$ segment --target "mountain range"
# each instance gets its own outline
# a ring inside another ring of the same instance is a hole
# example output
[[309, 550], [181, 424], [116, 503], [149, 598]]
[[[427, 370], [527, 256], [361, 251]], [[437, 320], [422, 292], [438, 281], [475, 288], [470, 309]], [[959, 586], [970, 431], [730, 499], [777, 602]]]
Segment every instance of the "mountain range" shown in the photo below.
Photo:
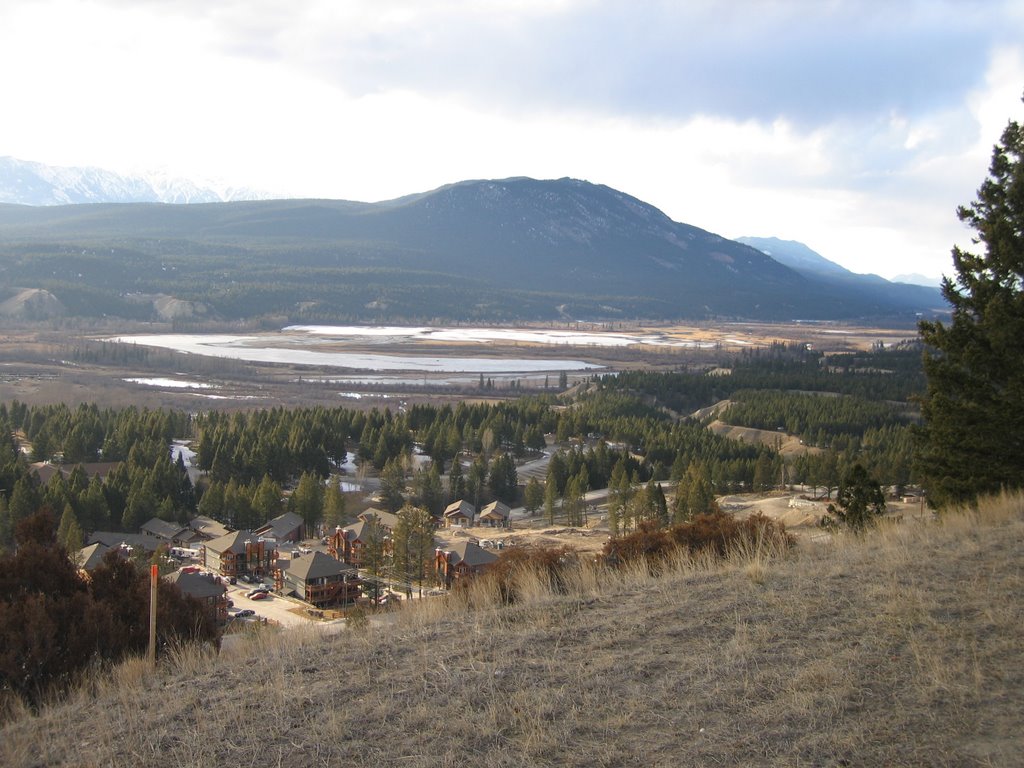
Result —
[[563, 319], [702, 319], [816, 320], [882, 318], [912, 322], [916, 315], [943, 309], [938, 291], [830, 269], [785, 263], [785, 258], [671, 219], [655, 207], [610, 187], [573, 179], [543, 180], [513, 178], [462, 182], [380, 203], [321, 200], [272, 200], [160, 205], [140, 202], [50, 206], [0, 205], [0, 286], [49, 291], [70, 314], [153, 318], [157, 300], [207, 318], [282, 321], [461, 321], [494, 322]]
[[53, 166], [9, 157], [0, 157], [0, 202], [38, 206], [92, 203], [120, 203], [143, 202], [184, 203], [217, 202], [234, 200], [263, 199], [268, 196], [252, 190], [229, 188], [220, 191], [161, 173], [151, 173], [144, 176], [128, 176], [97, 168]]

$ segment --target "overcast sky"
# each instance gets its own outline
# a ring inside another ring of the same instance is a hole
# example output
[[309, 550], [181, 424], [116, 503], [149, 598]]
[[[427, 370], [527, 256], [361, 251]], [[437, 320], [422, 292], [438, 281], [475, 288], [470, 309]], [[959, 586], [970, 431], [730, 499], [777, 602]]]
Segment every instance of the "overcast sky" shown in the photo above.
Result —
[[986, 174], [991, 150], [1009, 119], [1024, 120], [1024, 2], [994, 0], [679, 0], [675, 2], [551, 0], [2, 0], [0, 18], [0, 154], [56, 165], [97, 166], [120, 172], [147, 170], [280, 194], [370, 201], [386, 199], [469, 178], [574, 177], [611, 186], [656, 205], [674, 219], [730, 237], [756, 235], [798, 240], [858, 273], [949, 273], [952, 243], [969, 244], [970, 232], [955, 218], [956, 205], [969, 202]]

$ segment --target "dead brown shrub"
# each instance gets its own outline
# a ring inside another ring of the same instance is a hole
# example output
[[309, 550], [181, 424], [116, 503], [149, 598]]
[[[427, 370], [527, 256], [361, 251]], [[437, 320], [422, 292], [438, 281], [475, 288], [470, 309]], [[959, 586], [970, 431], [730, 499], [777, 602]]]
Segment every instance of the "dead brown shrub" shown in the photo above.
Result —
[[501, 603], [509, 605], [522, 599], [523, 577], [529, 575], [545, 583], [552, 593], [563, 594], [567, 591], [569, 572], [579, 568], [578, 552], [568, 546], [550, 546], [528, 547], [524, 546], [503, 550], [498, 559], [481, 578], [482, 586], [494, 589]]
[[724, 558], [741, 546], [754, 541], [769, 545], [769, 550], [780, 551], [792, 546], [795, 539], [785, 531], [784, 525], [759, 513], [742, 520], [721, 512], [698, 516], [691, 521], [664, 528], [651, 521], [642, 523], [635, 532], [607, 541], [602, 555], [609, 565], [615, 566], [632, 564], [642, 560], [656, 570], [670, 558], [682, 551], [691, 556], [706, 555]]

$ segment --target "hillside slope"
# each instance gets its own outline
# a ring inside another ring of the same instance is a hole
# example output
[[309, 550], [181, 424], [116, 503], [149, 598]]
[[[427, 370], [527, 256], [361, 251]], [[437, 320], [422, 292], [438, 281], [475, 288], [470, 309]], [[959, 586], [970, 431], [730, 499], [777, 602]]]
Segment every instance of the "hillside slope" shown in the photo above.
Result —
[[325, 638], [267, 637], [216, 660], [189, 658], [150, 677], [131, 664], [105, 683], [35, 717], [24, 715], [2, 728], [0, 760], [5, 766], [127, 765], [583, 766], [1014, 765], [1024, 747], [1024, 651], [1018, 637], [1024, 614], [1024, 500], [1014, 497], [973, 516], [948, 515], [943, 524], [909, 522], [864, 537], [803, 549], [781, 562], [750, 555], [721, 567], [678, 566], [660, 579], [635, 571], [597, 583], [586, 578], [566, 595], [553, 595], [535, 582], [525, 603], [504, 610], [478, 594], [473, 603], [428, 601], [420, 612], [408, 611], [379, 626]]
[[0, 277], [12, 286], [47, 288], [70, 307], [106, 315], [121, 297], [135, 293], [168, 295], [209, 306], [214, 314], [229, 319], [285, 314], [291, 320], [360, 320], [444, 318], [453, 320], [682, 318], [827, 319], [887, 316], [912, 320], [915, 312], [936, 310], [936, 303], [814, 282], [751, 247], [673, 220], [652, 206], [606, 186], [570, 179], [543, 181], [515, 178], [495, 181], [468, 181], [382, 203], [312, 200], [289, 200], [183, 205], [85, 205], [42, 208], [0, 205]]

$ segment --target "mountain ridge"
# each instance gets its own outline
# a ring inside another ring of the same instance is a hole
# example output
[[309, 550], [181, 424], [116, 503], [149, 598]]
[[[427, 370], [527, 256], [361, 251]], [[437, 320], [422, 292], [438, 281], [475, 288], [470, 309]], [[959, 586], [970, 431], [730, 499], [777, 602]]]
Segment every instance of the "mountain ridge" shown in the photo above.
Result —
[[[889, 295], [811, 279], [752, 247], [672, 219], [652, 205], [610, 187], [576, 179], [538, 180], [515, 176], [509, 179], [464, 181], [378, 203], [333, 200], [293, 199], [180, 205], [144, 203], [66, 205], [44, 208], [0, 204], [0, 275], [11, 286], [47, 288], [71, 308], [77, 303], [61, 294], [77, 289], [59, 276], [76, 273], [91, 291], [118, 291], [113, 303], [131, 292], [170, 295], [210, 307], [211, 315], [232, 319], [270, 314], [294, 320], [381, 320], [437, 318], [486, 321], [565, 319], [610, 319], [743, 318], [769, 320], [902, 317], [910, 323], [915, 313], [937, 309], [935, 299]], [[174, 274], [195, 276], [194, 288], [170, 282]], [[105, 270], [82, 272], [82, 261]]]
[[55, 166], [0, 155], [0, 203], [40, 206], [54, 206], [71, 204], [147, 202], [181, 204], [220, 202], [247, 199], [265, 199], [267, 195], [251, 190], [230, 187], [220, 191], [188, 180], [156, 172], [140, 175], [126, 175], [94, 167]]

